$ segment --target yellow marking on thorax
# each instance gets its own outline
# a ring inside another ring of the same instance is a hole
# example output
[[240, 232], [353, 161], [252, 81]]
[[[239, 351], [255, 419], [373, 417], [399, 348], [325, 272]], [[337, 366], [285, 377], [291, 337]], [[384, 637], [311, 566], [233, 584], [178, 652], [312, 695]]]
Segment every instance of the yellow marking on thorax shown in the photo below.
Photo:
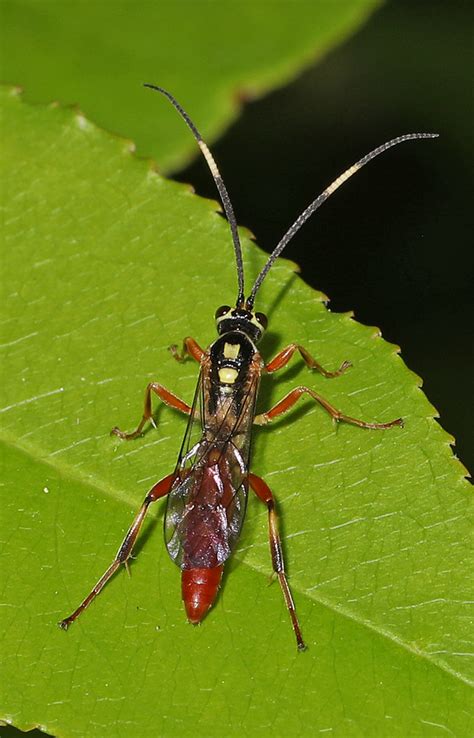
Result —
[[224, 345], [224, 357], [228, 359], [235, 359], [238, 357], [240, 349], [240, 344], [232, 344], [226, 342]]
[[238, 372], [235, 368], [224, 367], [219, 369], [218, 373], [219, 377], [219, 381], [226, 384], [233, 384], [238, 376]]

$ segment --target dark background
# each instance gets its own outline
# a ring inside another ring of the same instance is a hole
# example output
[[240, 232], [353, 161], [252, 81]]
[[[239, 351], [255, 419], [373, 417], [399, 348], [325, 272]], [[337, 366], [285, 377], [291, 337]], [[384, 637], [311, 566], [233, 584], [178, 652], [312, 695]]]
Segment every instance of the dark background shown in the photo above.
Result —
[[[473, 145], [472, 134], [472, 4], [399, 0], [380, 9], [359, 33], [288, 86], [244, 107], [242, 116], [213, 149], [231, 195], [239, 223], [250, 228], [262, 247], [270, 251], [293, 221], [317, 194], [349, 165], [384, 141], [403, 133], [423, 131], [440, 133], [440, 139], [405, 143], [378, 158], [340, 189], [311, 219], [288, 246], [284, 255], [300, 264], [303, 280], [329, 296], [332, 311], [354, 310], [358, 321], [381, 328], [384, 338], [401, 346], [405, 363], [424, 379], [424, 392], [440, 413], [442, 426], [456, 437], [456, 452], [468, 467], [472, 462], [473, 280], [471, 217]], [[192, 183], [199, 194], [216, 199], [215, 186], [202, 158], [177, 176], [180, 180]]]
[[[358, 321], [381, 328], [385, 338], [401, 346], [405, 362], [424, 379], [424, 390], [441, 415], [442, 426], [456, 437], [456, 451], [466, 465], [472, 466], [473, 284], [471, 217], [473, 147], [472, 130], [472, 3], [398, 0], [379, 10], [359, 33], [288, 86], [244, 107], [242, 116], [213, 149], [231, 195], [239, 223], [250, 228], [261, 246], [270, 251], [297, 216], [342, 170], [379, 144], [402, 133], [423, 131], [440, 133], [439, 140], [406, 143], [375, 160], [334, 195], [293, 240], [284, 255], [300, 264], [304, 280], [330, 297], [332, 311], [354, 310]], [[215, 186], [204, 162], [200, 158], [176, 178], [193, 184], [199, 194], [216, 199]], [[19, 736], [21, 731], [8, 727], [0, 728], [1, 736]], [[34, 730], [30, 737], [46, 735]]]

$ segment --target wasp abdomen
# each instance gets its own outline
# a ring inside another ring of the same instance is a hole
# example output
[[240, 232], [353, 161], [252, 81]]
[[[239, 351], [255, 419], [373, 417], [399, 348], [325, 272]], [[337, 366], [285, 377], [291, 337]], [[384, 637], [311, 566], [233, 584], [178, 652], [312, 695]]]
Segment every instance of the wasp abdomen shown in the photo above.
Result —
[[182, 571], [182, 597], [185, 607], [188, 619], [192, 624], [198, 624], [204, 617], [212, 605], [216, 597], [221, 580], [223, 571], [223, 565], [212, 568], [198, 568], [186, 569]]

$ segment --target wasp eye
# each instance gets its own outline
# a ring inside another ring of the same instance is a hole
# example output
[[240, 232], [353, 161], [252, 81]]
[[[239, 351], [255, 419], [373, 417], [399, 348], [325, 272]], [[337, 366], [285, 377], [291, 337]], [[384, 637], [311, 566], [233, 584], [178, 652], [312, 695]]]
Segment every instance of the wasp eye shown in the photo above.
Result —
[[226, 313], [230, 311], [230, 306], [225, 305], [220, 307], [216, 310], [215, 317], [216, 320], [221, 317], [225, 315]]
[[258, 313], [255, 313], [255, 317], [260, 324], [265, 331], [266, 329], [268, 324], [268, 320], [266, 315], [260, 312], [256, 312]]

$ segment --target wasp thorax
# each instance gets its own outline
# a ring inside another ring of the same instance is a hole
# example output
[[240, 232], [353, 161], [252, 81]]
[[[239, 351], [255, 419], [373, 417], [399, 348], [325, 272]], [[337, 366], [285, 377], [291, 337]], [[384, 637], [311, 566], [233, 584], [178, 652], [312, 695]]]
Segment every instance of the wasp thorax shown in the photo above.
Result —
[[239, 331], [245, 334], [255, 341], [260, 340], [268, 324], [267, 318], [263, 313], [250, 311], [242, 307], [232, 307], [224, 305], [218, 308], [215, 314], [216, 324], [219, 335], [232, 331]]

